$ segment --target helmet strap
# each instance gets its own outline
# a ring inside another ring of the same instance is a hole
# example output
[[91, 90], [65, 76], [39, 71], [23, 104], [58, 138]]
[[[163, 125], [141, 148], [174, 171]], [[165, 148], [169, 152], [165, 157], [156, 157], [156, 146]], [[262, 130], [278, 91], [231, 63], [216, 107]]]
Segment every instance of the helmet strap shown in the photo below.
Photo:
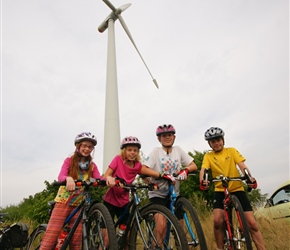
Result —
[[170, 152], [171, 154], [172, 149], [171, 151], [173, 145], [169, 146], [166, 146], [162, 144], [163, 149], [167, 152], [167, 156]]

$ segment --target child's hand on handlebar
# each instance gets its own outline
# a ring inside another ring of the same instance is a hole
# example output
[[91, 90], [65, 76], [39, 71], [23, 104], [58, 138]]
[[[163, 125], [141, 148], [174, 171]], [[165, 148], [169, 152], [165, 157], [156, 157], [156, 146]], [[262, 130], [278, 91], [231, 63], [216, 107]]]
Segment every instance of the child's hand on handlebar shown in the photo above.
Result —
[[249, 188], [254, 189], [256, 189], [258, 186], [257, 182], [255, 178], [251, 177], [251, 182], [247, 181], [246, 181]]
[[200, 182], [200, 189], [204, 191], [209, 189], [209, 181], [203, 180], [201, 181]]
[[161, 178], [168, 180], [170, 180], [172, 183], [174, 185], [176, 181], [175, 177], [171, 176], [173, 175], [163, 173], [162, 175], [161, 173]]
[[74, 191], [75, 189], [75, 182], [73, 178], [69, 176], [66, 178], [66, 190], [69, 191]]
[[178, 180], [182, 181], [187, 179], [189, 171], [186, 167], [185, 169], [182, 169], [179, 174], [176, 178], [176, 180]]
[[110, 187], [112, 187], [116, 185], [115, 180], [115, 178], [111, 176], [107, 176], [106, 179], [106, 185]]

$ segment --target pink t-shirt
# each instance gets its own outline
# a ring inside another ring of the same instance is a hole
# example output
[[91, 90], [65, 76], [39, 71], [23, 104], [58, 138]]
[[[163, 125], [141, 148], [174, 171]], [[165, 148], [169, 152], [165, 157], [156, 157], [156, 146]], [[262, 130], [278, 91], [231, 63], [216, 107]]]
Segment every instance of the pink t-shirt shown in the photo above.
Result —
[[[66, 177], [68, 177], [70, 165], [71, 158], [69, 157], [67, 158], [66, 158], [61, 168], [60, 172], [58, 176], [58, 181], [61, 182], [66, 180]], [[97, 167], [95, 163], [93, 162], [92, 161], [93, 165], [92, 178], [99, 179], [97, 178], [101, 178], [101, 176]]]
[[[135, 162], [135, 164], [133, 168], [130, 167], [124, 164], [124, 161], [119, 154], [112, 161], [109, 166], [113, 171], [113, 175], [111, 176], [115, 177], [118, 176], [118, 177], [123, 179], [127, 182], [126, 183], [130, 184], [134, 181], [137, 174], [139, 174], [142, 167], [142, 164], [139, 162]], [[129, 192], [126, 190], [122, 188], [118, 187], [113, 187], [108, 189], [104, 197], [104, 200], [109, 203], [115, 206], [120, 207], [124, 206], [125, 205], [129, 202]]]

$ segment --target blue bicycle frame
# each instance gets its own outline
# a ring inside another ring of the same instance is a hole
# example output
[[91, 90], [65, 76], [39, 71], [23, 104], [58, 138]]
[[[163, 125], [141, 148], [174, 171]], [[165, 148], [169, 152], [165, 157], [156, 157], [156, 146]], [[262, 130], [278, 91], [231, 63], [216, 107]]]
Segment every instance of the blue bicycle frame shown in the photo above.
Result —
[[[177, 198], [177, 196], [174, 187], [170, 182], [169, 184], [169, 192], [168, 196], [170, 200], [170, 204], [169, 208], [170, 210], [174, 215], [175, 211], [175, 206]], [[196, 245], [197, 240], [189, 222], [189, 221], [188, 217], [186, 213], [183, 213], [183, 218], [190, 234], [192, 240], [193, 241], [188, 243], [191, 245]], [[168, 223], [167, 228], [167, 232], [165, 240], [165, 242], [168, 241], [169, 235], [170, 231], [169, 233], [170, 227], [170, 223]]]

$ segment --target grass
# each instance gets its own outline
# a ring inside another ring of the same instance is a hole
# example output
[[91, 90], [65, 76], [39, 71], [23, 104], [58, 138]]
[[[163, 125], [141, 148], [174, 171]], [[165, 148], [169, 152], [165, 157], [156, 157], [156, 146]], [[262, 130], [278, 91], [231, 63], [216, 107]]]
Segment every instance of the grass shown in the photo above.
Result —
[[[272, 220], [270, 221], [263, 219], [257, 221], [265, 242], [266, 248], [269, 250], [290, 250], [290, 226], [289, 222], [283, 221], [276, 221]], [[206, 212], [208, 213], [202, 212], [203, 213], [198, 212], [205, 235], [207, 242], [208, 248], [209, 250], [216, 249], [215, 238], [214, 240], [213, 223], [213, 212]], [[197, 208], [196, 211], [202, 211]], [[257, 249], [254, 246], [253, 249]]]
[[[273, 220], [269, 221], [264, 219], [259, 219], [257, 222], [262, 233], [266, 246], [267, 250], [290, 250], [290, 223], [285, 221], [279, 220], [281, 221]], [[212, 250], [216, 249], [216, 247], [213, 230], [213, 215], [212, 211], [205, 209], [205, 206], [198, 198], [194, 197], [194, 199], [190, 200], [192, 204], [194, 204], [195, 209], [197, 212], [202, 225], [205, 236], [207, 241], [208, 249]], [[25, 220], [21, 222], [27, 223], [30, 227], [29, 233], [31, 233], [37, 225], [31, 221]], [[1, 225], [2, 227], [6, 224], [11, 224], [8, 220], [6, 223]]]

